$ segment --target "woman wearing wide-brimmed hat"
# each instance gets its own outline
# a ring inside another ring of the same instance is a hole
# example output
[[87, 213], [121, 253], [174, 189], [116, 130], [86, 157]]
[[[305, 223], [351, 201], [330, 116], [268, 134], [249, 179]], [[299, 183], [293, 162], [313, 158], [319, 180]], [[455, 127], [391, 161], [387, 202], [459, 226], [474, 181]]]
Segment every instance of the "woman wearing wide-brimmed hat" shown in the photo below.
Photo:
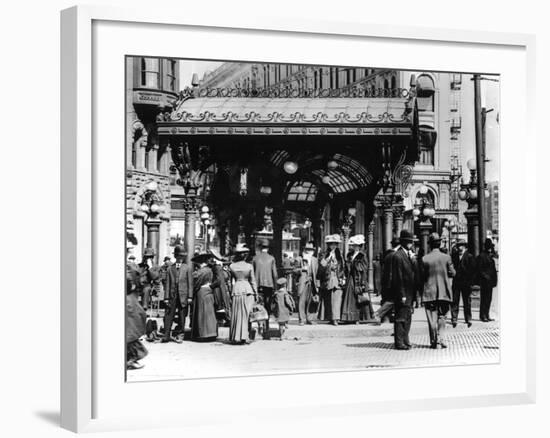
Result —
[[350, 250], [347, 255], [346, 266], [346, 285], [343, 297], [343, 303], [341, 320], [345, 322], [350, 322], [359, 323], [360, 319], [370, 319], [372, 315], [365, 315], [365, 309], [370, 310], [370, 301], [366, 303], [359, 303], [359, 295], [364, 296], [367, 291], [367, 256], [361, 251], [365, 241], [364, 235], [358, 234], [349, 238], [349, 244]]
[[341, 238], [339, 234], [334, 234], [325, 236], [325, 242], [327, 246], [327, 250], [325, 256], [320, 260], [319, 265], [320, 289], [320, 302], [319, 319], [330, 321], [333, 325], [337, 325], [341, 318], [342, 298], [342, 288], [345, 281], [344, 262], [339, 247], [341, 243]]
[[235, 281], [231, 292], [232, 300], [229, 340], [234, 343], [244, 343], [249, 341], [249, 315], [256, 300], [257, 294], [257, 288], [253, 265], [245, 261], [250, 251], [245, 244], [239, 243], [234, 250], [234, 261], [229, 267], [231, 274]]
[[212, 341], [217, 338], [218, 332], [217, 321], [215, 311], [215, 303], [214, 294], [212, 289], [213, 273], [208, 263], [213, 259], [212, 253], [202, 252], [192, 258], [192, 262], [199, 265], [199, 269], [193, 273], [193, 287], [194, 291], [193, 296], [193, 314], [191, 324], [191, 339], [197, 341]]

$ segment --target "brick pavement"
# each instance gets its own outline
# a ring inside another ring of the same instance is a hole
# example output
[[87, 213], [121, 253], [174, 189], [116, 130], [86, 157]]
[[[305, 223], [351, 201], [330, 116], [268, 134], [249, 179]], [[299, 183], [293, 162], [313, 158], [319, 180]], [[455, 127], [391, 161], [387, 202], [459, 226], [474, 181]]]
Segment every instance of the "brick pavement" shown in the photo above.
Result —
[[[128, 381], [166, 380], [175, 379], [271, 374], [316, 371], [356, 370], [374, 368], [459, 365], [497, 363], [500, 359], [498, 322], [476, 323], [469, 329], [463, 323], [455, 329], [448, 327], [448, 349], [430, 350], [426, 322], [418, 320], [413, 323], [414, 329], [411, 333], [412, 350], [400, 351], [393, 349], [393, 337], [389, 334], [369, 335], [368, 326], [361, 325], [352, 327], [354, 336], [308, 336], [303, 334], [318, 332], [324, 330], [339, 331], [340, 327], [322, 326], [291, 326], [287, 333], [289, 340], [280, 341], [275, 338], [271, 340], [258, 340], [248, 345], [232, 345], [222, 339], [209, 343], [199, 343], [187, 341], [181, 344], [146, 344], [150, 354], [141, 362], [145, 365], [144, 369], [128, 371]], [[391, 330], [392, 324], [384, 324], [376, 330]]]

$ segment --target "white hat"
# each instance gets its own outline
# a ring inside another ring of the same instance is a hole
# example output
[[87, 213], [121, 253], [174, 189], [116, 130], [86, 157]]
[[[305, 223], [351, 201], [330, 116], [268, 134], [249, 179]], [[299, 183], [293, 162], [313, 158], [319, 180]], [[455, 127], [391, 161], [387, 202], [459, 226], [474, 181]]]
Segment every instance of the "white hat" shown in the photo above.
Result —
[[349, 243], [351, 245], [361, 245], [365, 244], [365, 238], [363, 234], [358, 234], [351, 237], [350, 236]]
[[242, 243], [238, 243], [234, 251], [236, 253], [248, 252], [250, 251], [246, 244]]
[[338, 234], [333, 234], [331, 235], [327, 235], [325, 238], [325, 243], [341, 243], [341, 236]]

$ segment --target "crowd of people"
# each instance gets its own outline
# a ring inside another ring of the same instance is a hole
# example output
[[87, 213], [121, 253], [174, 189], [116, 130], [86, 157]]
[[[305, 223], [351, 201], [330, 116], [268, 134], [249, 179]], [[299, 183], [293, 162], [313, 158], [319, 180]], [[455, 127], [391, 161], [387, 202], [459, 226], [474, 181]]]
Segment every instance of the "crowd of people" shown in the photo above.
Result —
[[[418, 252], [413, 233], [403, 229], [377, 264], [377, 293], [381, 294], [381, 306], [375, 312], [372, 303], [373, 288], [368, 285], [368, 260], [363, 248], [366, 239], [360, 234], [350, 237], [348, 254], [344, 257], [341, 252], [342, 240], [339, 234], [325, 236], [325, 252], [320, 251], [310, 241], [306, 244], [301, 255], [291, 260], [286, 256], [279, 270], [275, 259], [269, 252], [269, 241], [261, 241], [258, 253], [251, 257], [251, 250], [241, 242], [233, 248], [231, 257], [224, 257], [214, 249], [195, 253], [188, 266], [184, 249], [176, 245], [173, 255], [175, 262], [168, 256], [160, 266], [154, 264], [154, 250], [145, 247], [140, 265], [130, 256], [127, 265], [127, 368], [134, 369], [142, 367], [139, 362], [148, 352], [139, 339], [145, 334], [148, 341], [182, 343], [185, 338], [186, 319], [190, 318], [190, 340], [205, 342], [217, 340], [219, 325], [229, 326], [229, 343], [234, 344], [248, 344], [258, 335], [268, 340], [273, 332], [269, 327], [270, 315], [277, 321], [279, 339], [283, 339], [293, 312], [298, 312], [298, 325], [315, 324], [321, 320], [334, 325], [367, 323], [380, 324], [388, 319], [394, 323], [394, 343], [397, 350], [409, 350], [412, 346], [409, 335], [414, 308], [422, 304], [425, 308], [429, 331], [431, 348], [447, 348], [445, 336], [446, 317], [450, 309], [452, 326], [457, 325], [461, 297], [463, 301], [465, 323], [472, 326], [471, 294], [473, 285], [480, 286], [480, 321], [491, 321], [489, 312], [492, 293], [497, 277], [494, 259], [494, 247], [490, 239], [486, 240], [482, 253], [476, 257], [469, 253], [466, 242], [460, 239], [449, 254], [441, 245], [441, 239], [436, 232], [429, 236], [430, 251], [425, 255]], [[157, 327], [154, 319], [147, 320], [146, 312], [153, 302], [164, 304], [163, 327]]]

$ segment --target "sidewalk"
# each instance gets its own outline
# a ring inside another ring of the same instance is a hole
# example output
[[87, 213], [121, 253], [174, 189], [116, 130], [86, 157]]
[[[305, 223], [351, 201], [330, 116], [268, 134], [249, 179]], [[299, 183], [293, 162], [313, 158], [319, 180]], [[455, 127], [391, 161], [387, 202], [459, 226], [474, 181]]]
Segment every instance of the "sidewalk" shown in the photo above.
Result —
[[[297, 313], [293, 313], [287, 330], [285, 335], [292, 338], [303, 339], [326, 338], [341, 338], [376, 337], [391, 336], [393, 333], [393, 323], [383, 323], [379, 325], [371, 323], [350, 324], [344, 323], [334, 326], [325, 321], [318, 321], [313, 325], [299, 325]], [[460, 308], [457, 327], [453, 329], [450, 322], [450, 312], [447, 319], [449, 330], [456, 331], [470, 330], [468, 331], [481, 330], [489, 328], [493, 329], [498, 328], [498, 320], [491, 323], [484, 323], [479, 320], [479, 300], [472, 300], [472, 310], [473, 316], [472, 327], [468, 328], [464, 321], [462, 305]], [[427, 333], [428, 327], [424, 308], [422, 306], [413, 309], [411, 331], [411, 335]], [[270, 329], [269, 333], [271, 337], [279, 337], [278, 324], [274, 318], [271, 318], [269, 323]], [[229, 327], [219, 327], [218, 332], [218, 339], [222, 341], [229, 338]], [[375, 310], [379, 307], [380, 297], [373, 297], [373, 306]], [[159, 327], [163, 324], [162, 318], [155, 318]], [[494, 308], [491, 315], [495, 316]]]
[[410, 338], [414, 348], [407, 351], [394, 350], [393, 345], [392, 324], [378, 326], [362, 325], [349, 327], [341, 326], [335, 327], [322, 324], [311, 326], [291, 325], [287, 332], [287, 339], [282, 341], [274, 337], [269, 340], [260, 339], [246, 345], [232, 345], [221, 337], [216, 341], [208, 343], [185, 341], [181, 344], [171, 343], [144, 343], [150, 354], [141, 361], [145, 368], [138, 370], [127, 371], [128, 382], [238, 376], [286, 374], [300, 372], [317, 372], [412, 367], [473, 365], [497, 363], [500, 359], [500, 341], [498, 323], [476, 323], [470, 328], [460, 323], [455, 330], [450, 325], [447, 330], [447, 349], [429, 349], [429, 338], [426, 322], [416, 318]]

